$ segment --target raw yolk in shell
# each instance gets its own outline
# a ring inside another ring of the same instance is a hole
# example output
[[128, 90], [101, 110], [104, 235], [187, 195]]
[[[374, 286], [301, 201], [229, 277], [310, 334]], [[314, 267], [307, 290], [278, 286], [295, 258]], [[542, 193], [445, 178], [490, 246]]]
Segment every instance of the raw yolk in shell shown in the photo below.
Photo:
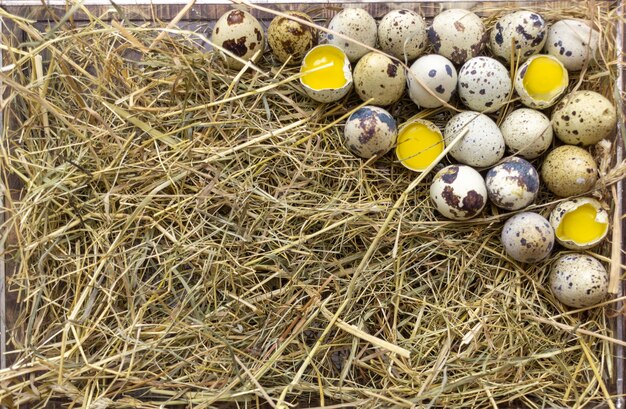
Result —
[[538, 57], [530, 62], [524, 75], [523, 81], [523, 85], [529, 96], [536, 100], [548, 101], [563, 88], [563, 68], [558, 62], [546, 57]]
[[304, 58], [301, 70], [304, 74], [301, 78], [302, 83], [315, 90], [328, 89], [338, 89], [344, 86], [347, 82], [344, 71], [345, 55], [341, 50], [333, 46], [321, 46], [314, 49]]
[[580, 244], [589, 243], [602, 237], [608, 227], [607, 223], [603, 223], [596, 221], [597, 211], [591, 204], [585, 204], [566, 214], [565, 214], [558, 227], [556, 233], [559, 238], [563, 240], [570, 240]]
[[444, 149], [444, 144], [442, 135], [432, 130], [424, 124], [418, 123], [413, 123], [403, 128], [398, 135], [396, 154], [399, 160], [407, 167], [413, 170], [420, 171], [425, 170], [441, 153]]

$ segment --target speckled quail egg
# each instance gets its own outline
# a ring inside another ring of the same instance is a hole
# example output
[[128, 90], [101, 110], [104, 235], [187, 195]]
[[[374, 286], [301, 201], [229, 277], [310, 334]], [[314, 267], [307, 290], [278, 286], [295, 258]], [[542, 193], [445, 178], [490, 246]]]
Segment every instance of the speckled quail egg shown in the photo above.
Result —
[[566, 248], [577, 250], [589, 249], [597, 245], [606, 237], [609, 227], [609, 216], [607, 212], [599, 201], [590, 197], [581, 197], [565, 201], [558, 204], [552, 211], [550, 215], [550, 222], [555, 231], [557, 241]]
[[380, 49], [385, 52], [402, 60], [412, 61], [420, 55], [427, 46], [426, 23], [423, 17], [419, 14], [411, 10], [401, 9], [403, 10], [393, 10], [386, 14], [380, 21], [378, 27], [378, 38]]
[[540, 52], [543, 47], [546, 40], [546, 24], [541, 15], [530, 11], [521, 10], [504, 15], [497, 20], [495, 25], [490, 34], [490, 47], [494, 55], [503, 58], [506, 62], [510, 62], [513, 55], [513, 46], [515, 51], [515, 59], [519, 58], [522, 62], [532, 55]]
[[[216, 22], [212, 32], [211, 42], [217, 46], [224, 49], [245, 61], [253, 58], [257, 59], [263, 54], [264, 46], [264, 38], [263, 29], [259, 21], [248, 12], [237, 9], [233, 9], [221, 16]], [[246, 64], [228, 55], [224, 55], [226, 65], [235, 69], [240, 69]]]
[[400, 99], [404, 92], [406, 84], [406, 76], [403, 67], [396, 61], [394, 61], [385, 55], [377, 52], [370, 52], [362, 57], [356, 65], [353, 72], [354, 86], [357, 93], [361, 99], [365, 102], [372, 98], [371, 105], [385, 106], [393, 103]]
[[429, 121], [421, 119], [416, 119], [401, 125], [398, 133], [397, 144], [395, 149], [397, 158], [403, 165], [409, 169], [419, 172], [426, 170], [441, 154], [444, 149], [444, 143], [443, 136], [439, 128], [433, 123]]
[[423, 56], [417, 59], [411, 66], [407, 76], [407, 83], [410, 99], [417, 105], [422, 108], [434, 108], [439, 107], [448, 102], [456, 89], [457, 83], [457, 72], [453, 64], [446, 58], [439, 55], [433, 54]]
[[582, 253], [570, 253], [562, 256], [554, 262], [551, 268], [550, 275], [550, 287], [553, 294], [560, 302], [570, 307], [577, 308], [585, 308], [599, 303], [604, 300], [608, 292], [609, 275], [600, 261], [593, 257]]
[[451, 144], [460, 133], [466, 132], [460, 141], [453, 146], [449, 152], [452, 157], [461, 163], [476, 167], [486, 167], [494, 165], [503, 157], [505, 149], [505, 144], [501, 133], [498, 127], [494, 121], [486, 115], [471, 111], [466, 111], [458, 114], [451, 118], [446, 125], [444, 132], [446, 144]]
[[506, 221], [503, 227], [501, 235], [501, 241], [508, 256], [517, 261], [525, 263], [536, 263], [548, 257], [552, 250], [554, 245], [554, 232], [552, 227], [548, 221], [542, 216], [536, 213], [530, 212], [522, 212], [513, 216]]
[[[276, 16], [271, 22], [268, 28], [267, 36], [269, 45], [273, 53], [279, 61], [284, 63], [289, 61], [289, 64], [299, 64], [307, 52], [313, 47], [317, 45], [318, 39], [318, 30], [310, 26], [303, 24], [282, 16]], [[313, 21], [307, 14], [296, 11], [287, 11], [285, 14], [313, 23]]]
[[555, 134], [564, 143], [576, 145], [592, 145], [609, 136], [615, 131], [617, 118], [615, 108], [609, 100], [597, 92], [586, 90], [580, 90], [568, 95], [560, 101], [552, 112], [552, 122]]
[[389, 112], [381, 108], [373, 106], [364, 106], [351, 114], [345, 123], [343, 143], [353, 154], [362, 158], [370, 158], [374, 156], [381, 156], [388, 152], [396, 142], [397, 132], [396, 122]]
[[347, 95], [352, 88], [353, 80], [350, 64], [344, 52], [339, 48], [328, 44], [317, 46], [310, 50], [305, 56], [302, 63], [300, 71], [303, 75], [300, 78], [300, 82], [308, 96], [316, 101], [325, 103], [337, 101]]
[[524, 64], [521, 65], [516, 74], [514, 85], [516, 91], [519, 96], [521, 103], [531, 108], [543, 109], [551, 106], [555, 104], [560, 96], [566, 91], [569, 79], [567, 71], [560, 61], [550, 55], [540, 55], [531, 56]]
[[457, 65], [461, 65], [471, 58], [478, 56], [484, 47], [487, 38], [485, 28], [481, 19], [475, 14], [470, 11], [463, 9], [449, 9], [440, 13], [434, 18], [431, 26], [428, 30], [428, 37], [433, 46], [434, 51], [438, 54], [443, 55]]
[[541, 112], [528, 108], [520, 108], [508, 114], [500, 125], [500, 129], [506, 145], [514, 154], [529, 159], [537, 158], [549, 148], [553, 139], [553, 129], [549, 118]]
[[458, 75], [458, 91], [461, 101], [469, 108], [476, 111], [487, 112], [493, 112], [499, 109], [507, 101], [511, 88], [511, 81], [509, 76], [509, 72], [504, 65], [492, 58], [480, 56], [468, 60], [461, 68]]
[[476, 216], [483, 210], [487, 200], [487, 193], [483, 178], [478, 172], [469, 166], [459, 165], [451, 165], [440, 170], [434, 177], [430, 187], [430, 195], [431, 199], [439, 213], [448, 218], [456, 220], [466, 220]]
[[[377, 41], [377, 27], [376, 22], [372, 16], [365, 10], [361, 8], [346, 8], [334, 16], [331, 20], [328, 27], [331, 31], [341, 34], [366, 45], [374, 47]], [[342, 49], [346, 54], [350, 62], [354, 63], [371, 50], [350, 40], [341, 37], [330, 32], [326, 36], [327, 43], [334, 45]]]
[[557, 196], [565, 197], [582, 194], [590, 190], [594, 185], [597, 180], [598, 168], [592, 155], [584, 149], [570, 145], [565, 145], [556, 148], [548, 153], [541, 168], [541, 177], [548, 189]]
[[569, 71], [580, 71], [587, 62], [595, 57], [597, 51], [599, 40], [599, 33], [591, 27], [591, 23], [585, 20], [569, 19], [557, 21], [549, 28], [544, 49], [547, 53], [552, 55], [559, 59]]
[[531, 163], [521, 158], [512, 157], [490, 169], [486, 176], [485, 181], [489, 198], [496, 206], [508, 210], [518, 210], [524, 208], [533, 203], [537, 195], [539, 188], [539, 174]]

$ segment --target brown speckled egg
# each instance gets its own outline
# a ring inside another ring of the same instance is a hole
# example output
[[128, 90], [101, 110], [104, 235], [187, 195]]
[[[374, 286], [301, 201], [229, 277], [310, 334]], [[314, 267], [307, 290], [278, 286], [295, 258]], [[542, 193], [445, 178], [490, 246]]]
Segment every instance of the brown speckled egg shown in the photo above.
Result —
[[[372, 16], [365, 10], [361, 8], [346, 8], [334, 16], [331, 20], [328, 27], [330, 30], [362, 43], [371, 47], [375, 47], [377, 40], [377, 27], [376, 22]], [[326, 43], [342, 48], [349, 60], [353, 63], [371, 50], [352, 41], [343, 38], [329, 32], [326, 36]]]
[[590, 190], [594, 185], [597, 180], [598, 169], [594, 159], [591, 154], [584, 149], [570, 145], [564, 145], [556, 148], [547, 154], [541, 169], [541, 177], [548, 189], [557, 196], [565, 197], [582, 194]]
[[480, 17], [470, 11], [462, 9], [449, 9], [440, 13], [434, 18], [431, 26], [428, 30], [428, 37], [436, 53], [444, 56], [457, 65], [461, 65], [471, 58], [478, 56], [484, 47], [487, 37], [484, 25]]
[[[284, 63], [289, 60], [289, 64], [298, 64], [309, 50], [317, 44], [318, 40], [318, 30], [312, 27], [281, 16], [276, 16], [269, 25], [267, 34], [268, 40], [268, 44], [278, 60]], [[285, 14], [313, 23], [312, 19], [307, 14], [296, 11], [287, 11]]]
[[531, 163], [521, 158], [513, 157], [488, 170], [485, 181], [489, 198], [496, 206], [508, 210], [519, 210], [533, 203], [537, 195], [539, 188], [539, 174]]
[[[256, 54], [257, 59], [263, 54], [264, 46], [264, 39], [263, 28], [257, 19], [247, 12], [239, 9], [231, 10], [220, 17], [215, 24], [212, 33], [211, 42], [217, 46], [226, 50], [245, 61], [250, 59]], [[245, 64], [228, 55], [224, 55], [226, 63], [229, 67], [236, 69], [241, 69]]]
[[483, 177], [475, 170], [469, 166], [459, 165], [450, 165], [440, 170], [433, 178], [430, 188], [430, 195], [431, 199], [439, 213], [448, 218], [456, 220], [466, 220], [476, 216], [482, 211], [487, 201], [487, 193]]
[[386, 14], [380, 21], [378, 27], [378, 37], [381, 50], [402, 60], [412, 61], [416, 58], [423, 52], [427, 45], [426, 24], [424, 18], [419, 14], [411, 10], [401, 9], [403, 10], [393, 10]]
[[397, 127], [396, 122], [389, 112], [381, 108], [373, 106], [364, 106], [350, 115], [346, 122], [344, 130], [344, 144], [353, 154], [362, 158], [370, 158], [376, 156], [381, 156], [388, 152], [396, 143], [397, 131]]
[[542, 216], [536, 213], [530, 212], [523, 212], [515, 215], [508, 219], [503, 227], [501, 235], [501, 241], [508, 256], [517, 261], [525, 263], [536, 263], [548, 257], [552, 250], [554, 245], [554, 230], [548, 221]]
[[483, 56], [479, 56], [469, 60], [463, 65], [458, 74], [458, 90], [459, 96], [464, 105], [472, 110], [486, 113], [493, 112], [501, 108], [507, 101], [511, 88], [511, 82], [508, 69], [501, 63], [495, 59]]
[[382, 54], [375, 52], [370, 52], [361, 58], [354, 68], [353, 74], [354, 86], [357, 93], [364, 102], [372, 98], [371, 105], [385, 106], [393, 103], [400, 99], [403, 94], [406, 84], [406, 76], [403, 67], [397, 62]]
[[529, 11], [522, 10], [507, 14], [499, 18], [491, 32], [490, 37], [490, 47], [495, 56], [503, 58], [507, 63], [510, 62], [512, 55], [512, 47], [514, 47], [516, 55], [519, 55], [520, 61], [524, 61], [533, 54], [537, 54], [543, 47], [546, 40], [546, 24], [543, 18], [539, 14]]
[[508, 114], [500, 125], [500, 129], [507, 147], [515, 154], [523, 157], [527, 159], [533, 159], [538, 157], [550, 147], [553, 139], [553, 129], [549, 118], [541, 112], [528, 108], [520, 108]]
[[600, 303], [606, 296], [608, 292], [609, 275], [600, 261], [593, 257], [582, 253], [571, 253], [560, 257], [551, 267], [550, 278], [550, 287], [553, 294], [559, 301], [568, 306], [576, 308], [585, 308]]
[[617, 118], [615, 108], [609, 100], [597, 92], [586, 90], [580, 90], [567, 95], [555, 108], [552, 114], [552, 123], [556, 136], [565, 143], [575, 145], [590, 145], [610, 136], [615, 130]]
[[580, 71], [587, 62], [595, 57], [597, 50], [600, 36], [598, 31], [592, 28], [590, 21], [574, 19], [567, 19], [556, 22], [549, 28], [544, 49], [547, 53], [552, 55], [558, 58], [569, 71]]

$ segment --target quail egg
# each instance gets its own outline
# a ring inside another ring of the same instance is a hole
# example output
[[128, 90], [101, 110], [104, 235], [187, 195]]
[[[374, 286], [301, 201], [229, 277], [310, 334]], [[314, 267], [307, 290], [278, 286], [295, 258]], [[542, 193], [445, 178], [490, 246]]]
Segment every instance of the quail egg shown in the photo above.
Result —
[[565, 145], [556, 148], [548, 153], [543, 163], [541, 170], [541, 177], [548, 189], [557, 196], [565, 197], [577, 195], [587, 192], [592, 188], [597, 180], [598, 168], [592, 155], [584, 149], [570, 145]]
[[592, 248], [598, 244], [606, 237], [609, 227], [609, 217], [608, 212], [604, 209], [599, 201], [590, 197], [581, 197], [565, 201], [558, 204], [553, 210], [550, 215], [550, 222], [555, 231], [557, 240], [560, 244], [569, 249], [580, 250]]
[[[377, 27], [376, 22], [372, 16], [365, 10], [361, 8], [346, 8], [334, 16], [331, 20], [328, 27], [331, 31], [338, 33], [371, 47], [375, 47], [377, 40]], [[327, 43], [341, 48], [346, 54], [350, 62], [354, 63], [371, 50], [350, 40], [345, 39], [332, 33], [326, 35]]]
[[397, 158], [403, 165], [409, 169], [419, 172], [426, 170], [444, 150], [444, 142], [442, 134], [439, 128], [433, 123], [428, 120], [417, 119], [401, 125], [398, 135], [397, 144], [395, 149]]
[[[307, 52], [313, 47], [317, 45], [318, 39], [318, 33], [317, 29], [282, 16], [276, 16], [269, 25], [267, 34], [268, 40], [268, 44], [276, 58], [283, 63], [289, 61], [290, 64], [299, 64]], [[313, 21], [307, 14], [296, 11], [287, 11], [285, 14], [313, 23]]]
[[574, 92], [566, 96], [554, 109], [552, 115], [552, 121], [555, 134], [564, 143], [576, 145], [590, 145], [610, 136], [615, 131], [617, 118], [615, 108], [609, 100], [597, 92], [586, 90]]
[[404, 92], [406, 84], [406, 77], [403, 67], [397, 62], [392, 60], [385, 55], [377, 52], [370, 52], [361, 58], [356, 65], [353, 72], [354, 86], [357, 93], [361, 99], [365, 102], [372, 98], [371, 104], [379, 106], [385, 106], [393, 103], [400, 99]]
[[462, 138], [453, 146], [449, 152], [452, 157], [461, 163], [476, 167], [486, 167], [494, 165], [503, 157], [505, 149], [505, 144], [501, 133], [498, 127], [494, 121], [486, 115], [471, 111], [465, 111], [456, 115], [449, 120], [444, 130], [444, 135], [446, 144], [450, 144], [461, 132], [466, 132]]
[[418, 57], [424, 50], [427, 44], [426, 23], [423, 17], [419, 14], [411, 10], [403, 9], [390, 11], [380, 21], [378, 27], [378, 39], [381, 50], [404, 61], [404, 60], [411, 61]]
[[445, 57], [433, 54], [423, 56], [417, 59], [411, 66], [407, 76], [407, 83], [410, 99], [417, 105], [422, 108], [434, 108], [439, 107], [448, 102], [456, 89], [457, 83], [457, 72], [453, 64]]
[[490, 169], [487, 174], [485, 180], [488, 196], [492, 203], [501, 208], [508, 210], [518, 210], [524, 208], [533, 203], [537, 195], [539, 188], [539, 174], [531, 163], [521, 158], [512, 157]]
[[471, 58], [478, 56], [484, 47], [487, 38], [485, 28], [480, 17], [470, 11], [463, 9], [449, 9], [440, 13], [434, 18], [431, 26], [428, 30], [428, 37], [436, 53], [444, 56], [457, 65], [461, 65]]
[[479, 56], [468, 60], [461, 68], [458, 75], [458, 91], [461, 101], [469, 108], [476, 111], [487, 112], [493, 112], [499, 109], [507, 101], [511, 88], [511, 81], [509, 75], [509, 71], [501, 63], [494, 59], [489, 57]]
[[562, 256], [554, 262], [551, 268], [549, 281], [551, 290], [554, 296], [562, 303], [570, 307], [577, 308], [585, 308], [600, 303], [605, 298], [608, 293], [609, 276], [606, 270], [600, 261], [593, 257], [582, 253], [570, 253]]
[[528, 159], [534, 159], [538, 157], [550, 147], [553, 139], [553, 129], [549, 118], [541, 112], [528, 108], [520, 108], [508, 114], [500, 125], [500, 129], [506, 145], [515, 154]]
[[381, 156], [388, 152], [396, 142], [397, 132], [396, 122], [389, 112], [381, 108], [373, 106], [364, 106], [351, 114], [345, 123], [343, 143], [353, 154], [362, 158], [370, 158], [376, 156]]
[[552, 227], [548, 221], [542, 216], [536, 213], [530, 212], [522, 212], [513, 216], [506, 221], [503, 227], [501, 237], [501, 241], [508, 256], [519, 262], [528, 263], [536, 263], [548, 257], [552, 250], [554, 245], [554, 232]]
[[567, 19], [556, 22], [549, 28], [544, 49], [547, 53], [556, 57], [570, 71], [580, 71], [587, 62], [595, 58], [599, 41], [599, 33], [591, 27], [591, 23], [589, 21], [573, 19]]
[[212, 32], [211, 42], [238, 57], [240, 60], [234, 58], [228, 55], [224, 55], [226, 65], [235, 69], [241, 69], [246, 64], [239, 60], [247, 61], [254, 57], [255, 61], [263, 54], [264, 46], [264, 38], [263, 29], [259, 21], [248, 12], [237, 9], [233, 9], [221, 16], [216, 22]]
[[490, 35], [490, 46], [492, 51], [495, 56], [503, 58], [506, 62], [510, 62], [513, 56], [513, 50], [515, 50], [515, 57], [523, 61], [532, 55], [540, 52], [544, 45], [546, 40], [546, 24], [541, 15], [530, 11], [521, 10], [505, 15], [498, 19]]
[[340, 48], [330, 45], [319, 45], [310, 50], [305, 56], [302, 63], [300, 71], [303, 75], [300, 78], [300, 82], [308, 96], [316, 101], [325, 103], [337, 101], [347, 95], [352, 88], [353, 80], [350, 64], [345, 54]]
[[527, 60], [518, 70], [516, 76], [514, 85], [522, 103], [531, 108], [543, 109], [551, 106], [555, 104], [560, 96], [566, 91], [569, 79], [567, 71], [561, 62], [551, 55], [534, 55]]
[[434, 177], [430, 189], [430, 195], [431, 199], [439, 213], [448, 218], [456, 220], [465, 220], [477, 216], [483, 209], [487, 200], [487, 193], [483, 178], [478, 172], [469, 166], [459, 165], [451, 165], [440, 170]]

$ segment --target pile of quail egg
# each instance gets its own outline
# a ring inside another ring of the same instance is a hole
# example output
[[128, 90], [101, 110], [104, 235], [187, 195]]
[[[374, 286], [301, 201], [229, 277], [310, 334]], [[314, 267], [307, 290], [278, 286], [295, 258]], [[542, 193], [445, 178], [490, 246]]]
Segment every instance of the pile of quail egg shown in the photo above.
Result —
[[[451, 165], [441, 168], [432, 179], [430, 193], [433, 205], [443, 218], [465, 220], [481, 215], [488, 201], [504, 211], [515, 211], [502, 227], [501, 242], [508, 258], [520, 263], [539, 263], [551, 254], [556, 240], [564, 248], [581, 251], [598, 245], [606, 234], [591, 243], [576, 243], [555, 237], [555, 229], [565, 214], [583, 204], [591, 204], [608, 224], [608, 215], [601, 202], [590, 197], [598, 176], [598, 166], [588, 149], [599, 141], [612, 137], [616, 124], [616, 110], [611, 101], [594, 91], [581, 89], [567, 94], [569, 83], [565, 74], [561, 88], [548, 100], [535, 100], [525, 91], [522, 81], [530, 60], [545, 55], [571, 73], [577, 73], [594, 63], [600, 36], [588, 21], [568, 19], [547, 23], [540, 14], [530, 11], [518, 11], [501, 16], [489, 31], [479, 16], [468, 10], [447, 9], [428, 21], [413, 10], [394, 10], [377, 20], [362, 8], [346, 8], [332, 17], [325, 32], [303, 22], [314, 23], [307, 14], [287, 11], [287, 16], [276, 16], [268, 26], [267, 42], [276, 60], [283, 64], [300, 64], [308, 52], [320, 42], [334, 46], [345, 52], [347, 84], [340, 90], [312, 90], [301, 84], [307, 95], [324, 103], [343, 99], [353, 89], [361, 100], [370, 104], [355, 111], [344, 125], [344, 146], [358, 157], [373, 160], [385, 154], [395, 146], [398, 129], [395, 118], [384, 108], [399, 101], [406, 91], [417, 112], [421, 109], [447, 107], [457, 112], [440, 131], [446, 143], [457, 142], [447, 154]], [[585, 253], [565, 251], [551, 267], [550, 284], [553, 294], [564, 304], [575, 308], [594, 306], [607, 295], [608, 275], [603, 263]], [[261, 25], [250, 13], [233, 9], [218, 20], [213, 30], [212, 43], [222, 50], [227, 65], [239, 70], [247, 60], [256, 61], [265, 51], [265, 36]], [[562, 200], [547, 218], [538, 213], [523, 210], [534, 203], [541, 184]], [[508, 111], [499, 125], [494, 120], [505, 105]], [[434, 123], [422, 121], [430, 127], [438, 128]], [[509, 67], [516, 67], [513, 78]], [[533, 163], [542, 166], [538, 172]]]

